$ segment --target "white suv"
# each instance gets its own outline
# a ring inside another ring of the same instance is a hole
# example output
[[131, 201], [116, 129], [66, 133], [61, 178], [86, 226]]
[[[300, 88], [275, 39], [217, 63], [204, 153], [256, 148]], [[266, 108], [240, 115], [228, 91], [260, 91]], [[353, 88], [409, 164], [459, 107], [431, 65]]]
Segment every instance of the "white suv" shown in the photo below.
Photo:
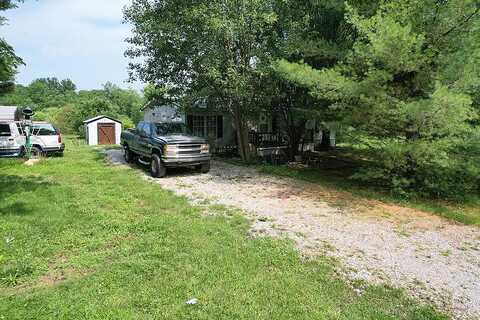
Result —
[[[61, 134], [52, 124], [39, 122], [34, 122], [32, 126], [31, 142], [32, 144], [32, 154], [35, 156], [45, 156], [51, 154], [63, 154], [65, 147]], [[25, 152], [25, 147], [24, 147], [26, 139], [24, 131], [24, 125], [20, 122], [0, 122], [0, 156], [7, 156], [11, 157], [22, 156]]]

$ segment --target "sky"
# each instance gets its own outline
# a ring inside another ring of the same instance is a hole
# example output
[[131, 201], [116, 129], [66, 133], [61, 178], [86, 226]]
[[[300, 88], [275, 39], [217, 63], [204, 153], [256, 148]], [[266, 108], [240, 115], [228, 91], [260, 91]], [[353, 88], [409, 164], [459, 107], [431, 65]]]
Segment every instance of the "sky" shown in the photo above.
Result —
[[5, 38], [9, 44], [13, 46], [18, 56], [22, 57], [27, 66], [20, 68], [16, 81], [21, 84], [27, 84], [37, 78], [46, 77], [69, 78], [77, 85], [78, 89], [84, 90], [101, 88], [102, 85], [109, 81], [124, 88], [132, 87], [138, 89], [142, 88], [140, 83], [127, 83], [128, 77], [127, 68], [129, 60], [123, 56], [127, 46], [124, 40], [130, 35], [130, 26], [122, 23], [122, 10], [124, 6], [129, 4], [131, 0], [28, 0], [15, 9], [7, 11], [3, 13], [9, 20], [7, 25], [0, 28], [1, 36]]

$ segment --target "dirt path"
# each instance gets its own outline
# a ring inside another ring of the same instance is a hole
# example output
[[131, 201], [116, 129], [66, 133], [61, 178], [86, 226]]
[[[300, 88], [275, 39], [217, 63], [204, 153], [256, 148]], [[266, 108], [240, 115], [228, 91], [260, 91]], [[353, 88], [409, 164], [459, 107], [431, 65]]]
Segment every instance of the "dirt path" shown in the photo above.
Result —
[[[197, 202], [208, 201], [242, 209], [250, 214], [254, 221], [253, 232], [260, 234], [279, 236], [285, 235], [293, 239], [305, 255], [326, 254], [343, 261], [348, 278], [378, 283], [386, 283], [406, 289], [413, 295], [430, 302], [451, 313], [457, 319], [480, 319], [480, 229], [457, 225], [436, 216], [406, 208], [365, 200], [365, 204], [360, 206], [353, 203], [346, 209], [333, 208], [324, 201], [333, 197], [349, 199], [348, 194], [333, 195], [315, 184], [264, 175], [253, 169], [214, 162], [211, 173], [202, 175], [183, 170], [174, 171], [167, 178], [154, 180], [163, 187]], [[123, 165], [122, 151], [107, 151], [110, 162], [117, 165]]]

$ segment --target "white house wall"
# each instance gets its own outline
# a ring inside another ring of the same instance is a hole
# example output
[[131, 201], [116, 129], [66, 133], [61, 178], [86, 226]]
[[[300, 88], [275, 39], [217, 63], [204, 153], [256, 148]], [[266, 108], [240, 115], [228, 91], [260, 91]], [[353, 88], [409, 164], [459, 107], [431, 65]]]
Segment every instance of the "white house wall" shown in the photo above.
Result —
[[87, 125], [88, 127], [88, 131], [87, 129], [88, 135], [88, 144], [91, 145], [97, 145], [98, 143], [98, 134], [97, 130], [94, 130], [97, 128], [96, 123], [91, 123]]

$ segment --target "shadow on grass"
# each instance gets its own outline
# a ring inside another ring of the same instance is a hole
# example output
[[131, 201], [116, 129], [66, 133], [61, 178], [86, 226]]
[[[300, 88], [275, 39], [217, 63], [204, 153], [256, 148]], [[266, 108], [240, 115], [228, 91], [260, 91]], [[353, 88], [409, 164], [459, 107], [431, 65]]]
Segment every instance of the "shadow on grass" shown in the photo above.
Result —
[[[25, 215], [33, 213], [29, 208], [26, 201], [19, 200], [13, 201], [15, 202], [8, 201], [10, 196], [18, 195], [24, 193], [36, 192], [42, 190], [53, 187], [56, 184], [46, 181], [41, 178], [23, 177], [12, 175], [6, 175], [0, 174], [0, 216], [11, 215]], [[27, 193], [24, 197], [28, 197]]]

